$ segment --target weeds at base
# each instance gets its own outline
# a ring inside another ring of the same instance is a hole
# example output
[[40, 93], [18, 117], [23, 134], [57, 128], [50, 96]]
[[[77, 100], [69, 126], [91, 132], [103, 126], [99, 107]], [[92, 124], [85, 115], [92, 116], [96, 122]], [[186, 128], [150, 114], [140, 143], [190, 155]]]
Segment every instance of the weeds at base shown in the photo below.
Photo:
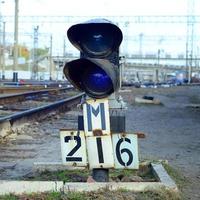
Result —
[[[46, 193], [34, 194], [27, 194], [17, 196], [12, 194], [10, 195], [0, 196], [0, 200], [179, 200], [183, 199], [180, 193], [165, 189], [166, 188], [162, 188], [154, 191], [146, 191], [138, 193], [122, 189], [121, 190], [113, 191], [106, 189], [93, 192], [69, 192], [65, 194], [57, 192]], [[175, 181], [177, 185], [181, 188], [186, 184], [186, 180], [180, 173], [165, 162], [161, 162], [168, 173]], [[60, 177], [60, 179], [67, 178], [65, 181], [67, 182], [71, 180], [71, 178], [67, 177], [65, 173], [72, 173], [72, 171], [63, 171], [65, 172], [59, 171], [54, 178]], [[82, 170], [78, 172], [78, 178], [83, 175], [85, 176], [80, 179], [85, 178], [89, 175], [88, 171], [82, 171]], [[122, 172], [121, 170], [114, 170], [110, 172], [111, 176], [119, 176]], [[134, 171], [132, 170], [125, 170], [123, 173], [128, 176]], [[50, 172], [44, 172], [44, 177], [49, 178], [51, 174]], [[148, 171], [146, 167], [139, 172], [144, 174]], [[135, 175], [137, 175], [137, 171], [135, 171]]]
[[154, 191], [148, 191], [140, 193], [135, 193], [130, 191], [122, 190], [112, 191], [104, 189], [105, 190], [101, 190], [94, 192], [86, 192], [88, 193], [81, 192], [83, 193], [77, 192], [70, 192], [66, 194], [54, 192], [50, 193], [33, 194], [27, 195], [19, 195], [21, 196], [12, 195], [0, 196], [0, 200], [112, 200], [163, 200], [181, 200], [179, 193], [168, 190], [164, 189], [162, 189]]

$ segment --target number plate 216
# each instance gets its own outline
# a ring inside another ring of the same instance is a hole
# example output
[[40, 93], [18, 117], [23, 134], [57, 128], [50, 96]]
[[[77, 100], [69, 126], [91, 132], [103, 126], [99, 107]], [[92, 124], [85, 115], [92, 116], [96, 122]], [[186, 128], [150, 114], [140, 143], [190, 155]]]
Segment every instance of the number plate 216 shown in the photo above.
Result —
[[138, 169], [139, 165], [137, 136], [134, 134], [112, 134], [112, 136], [101, 136], [93, 137], [95, 136], [85, 138], [85, 134], [83, 131], [67, 130], [60, 130], [61, 147], [62, 159], [64, 165], [71, 166], [80, 166], [85, 167], [89, 165], [89, 169], [98, 168], [117, 168]]

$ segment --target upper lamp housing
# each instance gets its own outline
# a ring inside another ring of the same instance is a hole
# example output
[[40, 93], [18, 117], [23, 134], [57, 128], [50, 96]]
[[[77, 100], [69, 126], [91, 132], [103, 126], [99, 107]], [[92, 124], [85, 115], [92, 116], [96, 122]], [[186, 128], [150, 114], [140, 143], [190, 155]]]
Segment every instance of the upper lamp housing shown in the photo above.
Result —
[[96, 19], [81, 24], [77, 24], [70, 27], [67, 32], [67, 35], [70, 41], [76, 48], [80, 50], [81, 58], [70, 62], [66, 63], [64, 69], [64, 73], [67, 79], [77, 88], [81, 91], [85, 91], [88, 96], [95, 98], [103, 98], [108, 96], [118, 89], [119, 85], [119, 46], [122, 40], [122, 33], [120, 29], [115, 25], [108, 20], [100, 19]]

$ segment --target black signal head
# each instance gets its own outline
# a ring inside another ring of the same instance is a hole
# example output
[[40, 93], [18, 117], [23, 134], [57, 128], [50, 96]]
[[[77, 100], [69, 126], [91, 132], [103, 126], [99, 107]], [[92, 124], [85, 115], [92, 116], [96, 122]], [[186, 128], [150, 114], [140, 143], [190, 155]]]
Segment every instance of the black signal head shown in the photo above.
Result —
[[71, 43], [83, 53], [87, 56], [89, 57], [98, 58], [103, 58], [110, 55], [113, 51], [116, 51], [121, 43], [123, 37], [122, 34], [121, 30], [116, 25], [105, 19], [94, 19], [96, 20], [91, 20], [84, 23], [74, 25], [69, 28], [67, 32], [68, 37]]

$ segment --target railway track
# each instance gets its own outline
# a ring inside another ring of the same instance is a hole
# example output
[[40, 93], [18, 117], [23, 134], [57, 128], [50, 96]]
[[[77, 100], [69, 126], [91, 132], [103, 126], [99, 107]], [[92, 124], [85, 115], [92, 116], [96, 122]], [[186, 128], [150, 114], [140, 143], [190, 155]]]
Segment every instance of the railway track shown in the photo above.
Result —
[[[34, 91], [24, 92], [13, 94], [8, 94], [1, 96], [0, 97], [0, 105], [2, 105], [10, 103], [15, 103], [20, 101], [24, 101], [28, 99], [35, 99], [39, 97], [41, 97], [47, 95], [58, 95], [63, 93], [67, 91], [73, 90], [73, 87], [66, 87], [64, 88], [59, 88], [40, 90]], [[15, 92], [17, 91], [15, 88]]]
[[76, 128], [77, 124], [78, 115], [80, 112], [76, 106], [81, 100], [83, 93], [82, 93], [64, 99], [60, 99], [54, 102], [48, 102], [47, 104], [21, 111], [12, 113], [6, 116], [0, 117], [0, 180], [21, 178], [29, 176], [33, 173], [33, 162], [52, 161], [61, 161], [59, 130], [63, 128]]
[[65, 129], [68, 128], [73, 129], [77, 128], [77, 123], [78, 115], [80, 115], [80, 111], [75, 107], [70, 107], [71, 111], [56, 114], [55, 112], [49, 115], [42, 119], [38, 119], [33, 122], [26, 123], [21, 129], [17, 129], [13, 130], [11, 134], [7, 138], [7, 140], [3, 141], [0, 145], [0, 180], [20, 179], [21, 180], [26, 179], [34, 175], [34, 162], [61, 162], [61, 154], [60, 145], [59, 130], [63, 128]]
[[[35, 121], [35, 119], [41, 119], [48, 115], [49, 113], [54, 112], [66, 111], [69, 110], [80, 101], [83, 94], [79, 94], [71, 97], [66, 98], [66, 93], [62, 93], [64, 94], [59, 97], [58, 90], [50, 89], [52, 90], [41, 91], [37, 91], [12, 95], [5, 96], [0, 98], [1, 106], [1, 111], [4, 111], [0, 118], [0, 138], [6, 136], [13, 128], [17, 128], [23, 124], [31, 121]], [[62, 88], [59, 92], [64, 91], [69, 91], [69, 88]], [[31, 101], [34, 99], [37, 101]]]

